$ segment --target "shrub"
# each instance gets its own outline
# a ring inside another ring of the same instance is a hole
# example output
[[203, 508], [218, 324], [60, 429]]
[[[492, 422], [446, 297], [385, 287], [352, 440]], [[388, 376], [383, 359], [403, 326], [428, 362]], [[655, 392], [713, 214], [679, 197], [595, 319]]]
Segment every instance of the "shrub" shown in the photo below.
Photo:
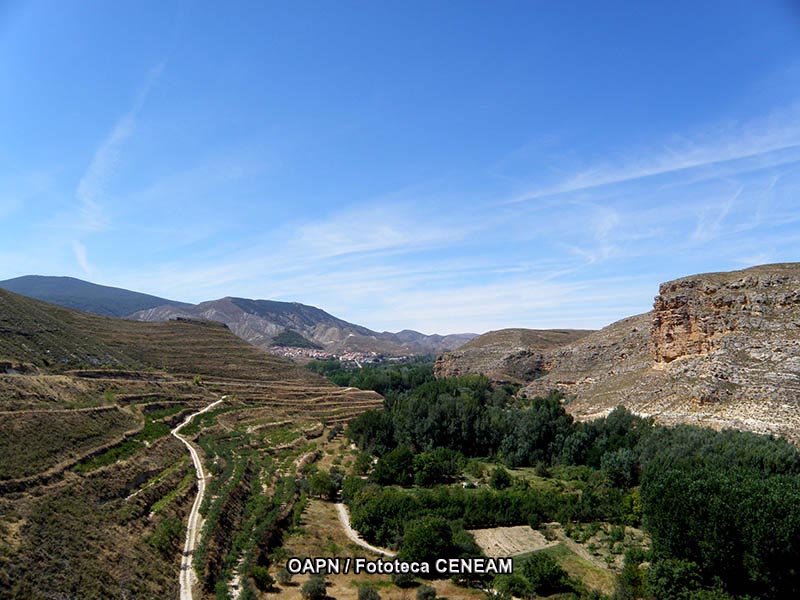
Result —
[[276, 575], [277, 581], [280, 585], [284, 586], [291, 582], [292, 574], [285, 568], [281, 568]]
[[304, 599], [309, 600], [323, 600], [327, 596], [326, 591], [327, 585], [323, 576], [314, 574], [303, 585], [301, 589], [301, 594]]
[[380, 600], [380, 595], [374, 587], [368, 586], [364, 586], [359, 588], [358, 595], [358, 600]]
[[492, 470], [490, 478], [490, 484], [492, 488], [499, 490], [505, 489], [511, 486], [512, 482], [512, 477], [505, 468], [498, 466]]
[[254, 566], [251, 570], [251, 575], [257, 587], [260, 591], [266, 591], [272, 588], [276, 580], [269, 574], [268, 568], [261, 566]]
[[427, 585], [423, 585], [417, 590], [416, 597], [417, 600], [435, 600], [437, 596], [436, 590], [431, 586]]

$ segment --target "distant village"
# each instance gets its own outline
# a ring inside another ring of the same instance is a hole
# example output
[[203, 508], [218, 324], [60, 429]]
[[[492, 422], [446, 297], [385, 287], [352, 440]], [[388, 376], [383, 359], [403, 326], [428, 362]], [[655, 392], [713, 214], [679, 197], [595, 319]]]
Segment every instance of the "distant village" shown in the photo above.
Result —
[[408, 360], [410, 356], [392, 356], [381, 353], [373, 352], [362, 352], [348, 351], [337, 354], [324, 350], [318, 349], [283, 346], [273, 346], [268, 348], [269, 352], [275, 355], [301, 362], [305, 362], [313, 360], [338, 360], [344, 365], [351, 365], [359, 368], [367, 364], [378, 364], [388, 362], [402, 362]]

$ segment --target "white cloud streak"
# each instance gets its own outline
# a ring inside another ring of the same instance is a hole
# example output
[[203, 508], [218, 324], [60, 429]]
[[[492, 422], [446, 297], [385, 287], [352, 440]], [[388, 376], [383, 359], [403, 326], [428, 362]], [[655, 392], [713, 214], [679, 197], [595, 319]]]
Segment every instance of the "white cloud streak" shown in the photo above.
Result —
[[[692, 140], [677, 136], [664, 144], [659, 152], [639, 152], [637, 158], [622, 159], [618, 164], [597, 164], [584, 169], [551, 186], [533, 186], [509, 199], [505, 200], [503, 204], [516, 204], [553, 196], [591, 190], [608, 186], [624, 184], [658, 176], [678, 174], [688, 175], [688, 171], [725, 167], [728, 171], [736, 172], [736, 167], [729, 164], [742, 161], [741, 168], [752, 168], [752, 161], [781, 162], [781, 158], [769, 156], [777, 153], [796, 150], [800, 147], [800, 105], [794, 105], [787, 109], [775, 112], [768, 117], [744, 125], [736, 124], [694, 136]], [[798, 159], [793, 156], [792, 163]]]
[[74, 255], [78, 264], [86, 276], [91, 277], [94, 271], [89, 262], [87, 250], [85, 245], [79, 241], [75, 240], [72, 244]]
[[109, 187], [119, 163], [123, 145], [133, 135], [137, 117], [143, 106], [150, 91], [161, 75], [165, 66], [163, 61], [149, 71], [144, 82], [138, 91], [131, 107], [114, 125], [95, 151], [91, 161], [76, 187], [76, 197], [78, 201], [79, 228], [86, 232], [100, 231], [108, 228], [110, 223], [102, 202], [107, 199]]

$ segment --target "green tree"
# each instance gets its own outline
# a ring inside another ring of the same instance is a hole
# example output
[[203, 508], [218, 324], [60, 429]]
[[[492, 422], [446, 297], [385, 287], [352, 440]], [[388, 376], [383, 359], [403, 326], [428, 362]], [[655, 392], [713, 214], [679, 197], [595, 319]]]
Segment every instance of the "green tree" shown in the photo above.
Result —
[[431, 486], [435, 484], [451, 481], [459, 475], [464, 466], [464, 458], [461, 453], [447, 448], [437, 448], [432, 451], [419, 454], [413, 456], [414, 484], [421, 486]]
[[510, 575], [504, 575], [496, 577], [493, 584], [495, 589], [503, 595], [510, 597], [527, 598], [533, 596], [533, 589], [527, 578], [519, 574], [514, 574]]
[[260, 591], [268, 591], [275, 584], [275, 580], [269, 573], [268, 569], [263, 566], [254, 566], [251, 570], [251, 575], [257, 587]]
[[531, 555], [522, 562], [520, 569], [521, 573], [528, 581], [536, 594], [547, 596], [556, 593], [569, 590], [568, 575], [560, 566], [554, 558], [548, 554], [540, 552]]
[[337, 492], [337, 487], [333, 481], [329, 473], [321, 470], [313, 474], [309, 482], [309, 490], [312, 495], [321, 498], [334, 499]]
[[396, 484], [406, 486], [411, 484], [412, 480], [414, 455], [407, 446], [400, 446], [381, 457], [372, 472], [371, 479], [377, 483], [383, 485], [389, 485]]
[[692, 591], [698, 590], [701, 586], [701, 579], [698, 567], [695, 563], [676, 559], [667, 559], [654, 562], [648, 567], [644, 580], [645, 596], [651, 600], [688, 600]]
[[636, 484], [638, 479], [639, 462], [637, 453], [630, 449], [626, 448], [619, 449], [603, 454], [601, 461], [601, 468], [608, 478], [611, 484], [618, 487], [627, 489]]
[[427, 516], [408, 523], [406, 527], [398, 556], [399, 560], [412, 561], [432, 561], [439, 558], [456, 557], [458, 552], [453, 540], [453, 533], [450, 525], [443, 517]]
[[492, 471], [490, 477], [490, 482], [491, 487], [497, 490], [502, 490], [511, 486], [512, 482], [512, 478], [506, 469], [501, 466], [497, 466]]
[[372, 466], [372, 456], [367, 452], [363, 451], [359, 453], [354, 462], [353, 469], [354, 473], [358, 475], [366, 475], [369, 471]]

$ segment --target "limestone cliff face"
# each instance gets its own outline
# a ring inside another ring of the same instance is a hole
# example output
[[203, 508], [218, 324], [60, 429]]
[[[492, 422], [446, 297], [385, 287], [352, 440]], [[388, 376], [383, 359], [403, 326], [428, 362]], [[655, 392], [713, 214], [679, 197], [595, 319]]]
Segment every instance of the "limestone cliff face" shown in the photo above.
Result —
[[549, 372], [529, 383], [523, 392], [531, 396], [559, 389], [568, 396], [568, 410], [580, 418], [601, 416], [619, 404], [665, 423], [697, 423], [720, 428], [728, 427], [775, 433], [800, 442], [800, 263], [761, 266], [734, 272], [696, 275], [661, 284], [652, 312], [624, 319], [575, 342], [546, 353], [545, 361], [551, 365]]
[[797, 326], [797, 313], [800, 308], [800, 270], [791, 265], [773, 265], [750, 270], [742, 277], [734, 276], [745, 272], [727, 274], [712, 274], [681, 279], [660, 285], [660, 295], [655, 298], [652, 328], [653, 355], [656, 361], [667, 363], [680, 357], [704, 355], [719, 349], [725, 337], [734, 332], [772, 333], [780, 337], [781, 330]]

